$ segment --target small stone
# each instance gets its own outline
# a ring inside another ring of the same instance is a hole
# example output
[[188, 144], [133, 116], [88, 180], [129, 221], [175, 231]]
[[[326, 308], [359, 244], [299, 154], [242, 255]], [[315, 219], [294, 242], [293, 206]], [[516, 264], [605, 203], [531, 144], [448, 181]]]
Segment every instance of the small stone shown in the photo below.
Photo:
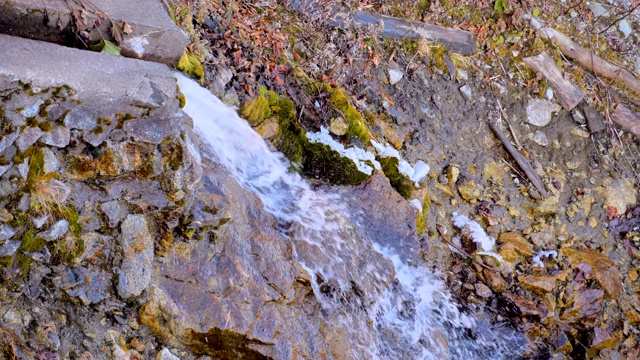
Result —
[[88, 114], [86, 109], [79, 107], [70, 111], [67, 115], [64, 120], [64, 126], [69, 129], [92, 130], [98, 126], [97, 117], [91, 114]]
[[13, 215], [10, 214], [6, 208], [2, 207], [4, 208], [0, 208], [0, 222], [5, 223], [9, 222], [13, 220]]
[[544, 146], [545, 147], [549, 145], [549, 141], [545, 133], [541, 131], [537, 131], [534, 133], [529, 135], [530, 139], [540, 146]]
[[276, 118], [269, 118], [262, 122], [257, 126], [253, 129], [264, 139], [269, 139], [277, 135], [280, 131], [278, 122]]
[[116, 200], [111, 201], [107, 202], [101, 204], [101, 208], [103, 212], [107, 217], [109, 221], [109, 227], [114, 228], [126, 217], [128, 213], [126, 205], [122, 201]]
[[615, 337], [611, 335], [608, 331], [604, 329], [599, 327], [595, 327], [593, 337], [590, 345], [591, 345], [587, 352], [590, 358], [594, 358], [596, 354], [600, 351], [604, 349], [614, 349], [619, 345], [619, 340]]
[[565, 163], [567, 170], [571, 170], [573, 171], [579, 169], [581, 163], [577, 161], [573, 162], [574, 161], [569, 161]]
[[63, 126], [58, 125], [54, 125], [52, 130], [43, 134], [40, 139], [41, 142], [47, 145], [54, 146], [58, 148], [63, 148], [67, 146], [70, 142], [70, 130]]
[[456, 71], [456, 76], [458, 80], [463, 81], [467, 81], [469, 77], [468, 74], [468, 73], [465, 69], [459, 68], [457, 68]]
[[493, 294], [492, 290], [487, 286], [481, 283], [476, 283], [475, 286], [475, 291], [477, 295], [483, 298], [488, 298], [492, 296]]
[[637, 202], [636, 190], [633, 185], [633, 183], [625, 179], [614, 179], [609, 185], [605, 186], [605, 207], [609, 216], [614, 217], [621, 215], [626, 211], [628, 207], [635, 205]]
[[600, 3], [599, 3], [592, 1], [588, 1], [587, 4], [592, 13], [594, 17], [599, 17], [609, 13], [608, 12]]
[[627, 276], [627, 279], [633, 283], [634, 282], [637, 280], [639, 275], [638, 274], [637, 270], [633, 269], [631, 270], [630, 270]]
[[334, 134], [340, 136], [342, 136], [346, 134], [348, 130], [349, 126], [348, 122], [345, 119], [341, 117], [337, 117], [337, 118], [332, 119], [329, 127], [329, 131]]
[[546, 275], [537, 276], [535, 275], [528, 275], [530, 276], [521, 277], [520, 280], [525, 287], [538, 292], [544, 293], [553, 291], [556, 285], [556, 279], [554, 276]]
[[547, 88], [545, 95], [545, 97], [549, 100], [553, 99], [554, 93], [552, 89], [551, 88]]
[[552, 118], [552, 114], [560, 109], [559, 105], [553, 103], [546, 99], [534, 99], [529, 102], [526, 110], [528, 123], [539, 127], [543, 127], [547, 125], [551, 122]]
[[144, 352], [146, 348], [146, 346], [139, 338], [135, 337], [130, 342], [130, 347], [134, 349], [139, 352]]
[[597, 220], [593, 217], [591, 217], [588, 224], [591, 228], [595, 228], [598, 224]]
[[70, 296], [77, 297], [86, 305], [99, 302], [107, 298], [111, 284], [111, 274], [107, 271], [96, 269], [90, 269], [79, 266], [65, 272], [62, 276], [55, 278], [54, 283], [66, 292]]
[[56, 172], [60, 169], [60, 164], [55, 154], [51, 150], [47, 148], [43, 148], [42, 151], [43, 151], [44, 159], [43, 168], [42, 168], [45, 174]]
[[4, 241], [12, 238], [17, 232], [17, 230], [12, 227], [7, 225], [2, 225], [4, 226], [0, 226], [0, 241]]
[[4, 135], [0, 140], [0, 153], [4, 152], [9, 146], [13, 145], [15, 141], [18, 137], [20, 132], [16, 131], [15, 132]]
[[590, 133], [587, 131], [579, 127], [574, 127], [571, 132], [572, 134], [582, 138], [588, 138], [590, 137]]
[[19, 241], [13, 240], [8, 240], [4, 242], [4, 244], [0, 246], [0, 257], [10, 256], [14, 255], [23, 242]]
[[166, 348], [163, 348], [162, 351], [159, 352], [156, 357], [156, 360], [180, 360], [180, 358], [179, 358], [172, 353]]
[[34, 226], [38, 229], [40, 229], [46, 223], [50, 216], [47, 214], [46, 214], [39, 217], [35, 218], [32, 219]]
[[394, 85], [398, 83], [403, 77], [403, 72], [399, 70], [390, 68], [390, 69], [386, 70], [388, 71], [389, 81], [390, 85]]
[[476, 185], [474, 181], [470, 181], [463, 184], [458, 187], [458, 190], [460, 194], [463, 198], [464, 199], [468, 201], [473, 201], [479, 198], [481, 194], [480, 190], [478, 189], [478, 185]]
[[472, 92], [470, 87], [467, 85], [465, 85], [459, 88], [460, 92], [464, 95], [467, 100], [471, 100], [472, 96]]
[[22, 133], [16, 140], [15, 143], [16, 146], [20, 152], [24, 152], [31, 146], [37, 142], [43, 134], [43, 131], [38, 127], [27, 127]]
[[601, 302], [604, 297], [604, 291], [599, 289], [580, 289], [575, 293], [573, 298], [572, 307], [565, 310], [561, 313], [560, 318], [570, 323], [574, 323], [582, 325], [592, 324], [601, 312], [602, 308]]
[[27, 118], [33, 117], [37, 116], [40, 109], [40, 106], [44, 104], [46, 102], [42, 99], [39, 99], [37, 102], [31, 105], [20, 111], [20, 114]]
[[624, 19], [620, 21], [618, 25], [620, 31], [626, 39], [631, 33], [632, 32], [631, 27], [629, 23], [626, 19]]
[[63, 219], [58, 221], [55, 223], [45, 231], [38, 234], [38, 237], [50, 242], [60, 239], [64, 234], [66, 234], [69, 229], [69, 222]]
[[449, 185], [452, 186], [456, 183], [460, 174], [460, 172], [459, 168], [455, 165], [449, 165], [447, 168], [447, 174], [446, 174], [448, 181]]
[[124, 255], [120, 269], [120, 273], [117, 288], [118, 293], [120, 297], [126, 299], [140, 295], [144, 291], [151, 281], [152, 268], [152, 264], [154, 256], [154, 241], [149, 229], [148, 221], [145, 215], [137, 214], [129, 214], [121, 226], [121, 245], [123, 249]]
[[586, 124], [586, 119], [582, 112], [575, 108], [570, 112], [574, 121], [581, 125]]

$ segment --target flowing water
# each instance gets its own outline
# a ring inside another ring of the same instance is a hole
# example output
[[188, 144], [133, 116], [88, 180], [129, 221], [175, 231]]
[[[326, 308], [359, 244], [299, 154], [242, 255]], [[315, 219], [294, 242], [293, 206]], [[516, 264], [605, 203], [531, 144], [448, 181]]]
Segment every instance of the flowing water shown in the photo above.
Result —
[[490, 324], [486, 316], [479, 312], [467, 314], [462, 312], [446, 290], [441, 274], [434, 274], [422, 266], [411, 265], [391, 248], [381, 246], [375, 239], [367, 239], [349, 219], [347, 208], [338, 195], [313, 189], [297, 174], [289, 172], [289, 164], [282, 154], [272, 151], [260, 136], [231, 108], [193, 81], [176, 72], [179, 85], [187, 100], [184, 112], [190, 116], [213, 158], [227, 169], [242, 186], [254, 192], [261, 198], [266, 210], [277, 218], [282, 229], [293, 241], [296, 259], [311, 275], [314, 294], [323, 308], [326, 322], [335, 326], [348, 329], [352, 350], [348, 357], [356, 359], [515, 359], [521, 354], [524, 346], [524, 337], [506, 327]]

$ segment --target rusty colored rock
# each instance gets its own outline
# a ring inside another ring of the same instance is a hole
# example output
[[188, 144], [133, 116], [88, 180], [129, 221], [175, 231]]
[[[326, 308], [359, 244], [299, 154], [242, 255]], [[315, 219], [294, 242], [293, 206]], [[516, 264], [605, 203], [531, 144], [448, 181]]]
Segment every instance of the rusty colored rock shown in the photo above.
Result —
[[539, 316], [540, 312], [535, 303], [531, 301], [519, 296], [509, 292], [505, 292], [507, 293], [503, 293], [506, 298], [518, 308], [522, 316]]
[[592, 339], [590, 343], [590, 347], [587, 352], [589, 356], [589, 358], [593, 358], [600, 350], [607, 349], [614, 349], [619, 345], [619, 340], [613, 336], [605, 329], [599, 327], [595, 327], [594, 330]]
[[507, 284], [503, 278], [498, 272], [484, 268], [483, 273], [485, 282], [493, 291], [498, 292], [502, 292], [507, 288]]
[[521, 283], [527, 288], [531, 290], [543, 293], [549, 292], [553, 291], [556, 285], [556, 280], [554, 276], [546, 275], [528, 275], [520, 278]]
[[534, 255], [531, 244], [521, 235], [517, 233], [511, 232], [506, 233], [501, 233], [498, 237], [497, 241], [500, 245], [499, 250], [500, 255], [507, 261], [512, 262], [516, 260], [518, 255], [526, 257], [530, 257]]
[[591, 266], [593, 276], [610, 297], [615, 299], [620, 295], [622, 287], [620, 272], [614, 263], [602, 253], [588, 249], [581, 251], [568, 248], [562, 250], [562, 255], [568, 259], [572, 268], [577, 268], [580, 263], [585, 263]]
[[596, 319], [602, 310], [601, 302], [604, 296], [604, 291], [599, 289], [580, 289], [575, 294], [572, 307], [563, 311], [560, 318], [569, 323], [583, 324], [585, 325], [591, 323]]

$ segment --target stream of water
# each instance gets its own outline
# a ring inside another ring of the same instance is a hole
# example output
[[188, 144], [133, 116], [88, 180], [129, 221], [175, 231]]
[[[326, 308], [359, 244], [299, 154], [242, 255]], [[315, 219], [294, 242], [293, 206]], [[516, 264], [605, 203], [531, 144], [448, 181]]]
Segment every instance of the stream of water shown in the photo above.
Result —
[[[187, 100], [184, 112], [192, 118], [195, 126], [217, 162], [224, 166], [242, 186], [256, 193], [261, 199], [267, 211], [274, 215], [298, 249], [295, 253], [296, 259], [311, 275], [314, 293], [330, 321], [351, 329], [352, 350], [347, 357], [357, 359], [512, 359], [520, 357], [524, 347], [524, 337], [506, 327], [489, 324], [488, 317], [480, 312], [467, 314], [462, 312], [446, 290], [441, 274], [434, 274], [425, 267], [410, 265], [391, 249], [383, 247], [374, 239], [366, 239], [348, 219], [347, 208], [338, 195], [312, 189], [300, 175], [289, 172], [289, 164], [282, 154], [271, 151], [264, 141], [236, 112], [193, 81], [176, 72], [179, 85]], [[359, 259], [365, 255], [369, 257], [364, 265]], [[353, 284], [359, 284], [356, 292]]]

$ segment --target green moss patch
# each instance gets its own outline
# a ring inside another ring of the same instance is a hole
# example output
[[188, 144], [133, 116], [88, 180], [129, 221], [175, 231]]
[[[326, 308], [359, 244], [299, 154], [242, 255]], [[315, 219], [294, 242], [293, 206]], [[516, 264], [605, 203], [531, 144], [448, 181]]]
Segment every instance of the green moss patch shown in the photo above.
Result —
[[178, 63], [177, 68], [184, 73], [197, 79], [202, 84], [204, 80], [204, 68], [201, 62], [195, 54], [185, 50], [184, 54]]
[[399, 160], [394, 157], [389, 157], [385, 158], [379, 158], [377, 159], [381, 165], [382, 170], [390, 181], [390, 183], [395, 190], [406, 199], [410, 199], [411, 195], [415, 188], [413, 184], [410, 179], [401, 173], [398, 169]]
[[[312, 143], [308, 142], [306, 146], [306, 150], [303, 168], [304, 173], [312, 177], [340, 185], [357, 185], [367, 180], [370, 176], [358, 170], [356, 164], [350, 159], [342, 156], [327, 145], [319, 143]], [[368, 164], [372, 167], [374, 165]]]
[[350, 102], [342, 89], [325, 84], [325, 90], [331, 94], [328, 102], [343, 114], [349, 125], [347, 135], [360, 141], [364, 144], [368, 144], [370, 137], [370, 133], [366, 125], [362, 115]]

